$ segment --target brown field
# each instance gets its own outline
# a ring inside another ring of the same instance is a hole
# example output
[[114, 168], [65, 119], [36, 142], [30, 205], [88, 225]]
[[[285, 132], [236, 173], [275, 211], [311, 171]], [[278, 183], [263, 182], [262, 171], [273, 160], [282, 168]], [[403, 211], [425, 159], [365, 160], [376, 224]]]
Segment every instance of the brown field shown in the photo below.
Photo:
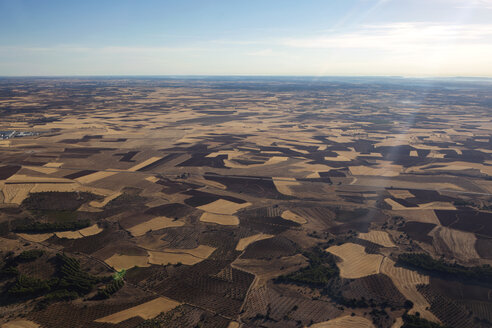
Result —
[[[476, 250], [475, 246], [477, 239], [475, 234], [458, 230], [453, 229], [446, 227], [440, 226], [436, 226], [429, 234], [429, 235], [439, 239], [446, 245], [448, 249], [452, 251], [454, 257], [462, 261], [471, 261], [480, 258]], [[439, 244], [435, 244], [435, 248], [439, 249]], [[440, 253], [444, 253], [441, 250]]]
[[371, 321], [363, 317], [353, 316], [344, 316], [324, 322], [314, 324], [309, 326], [313, 328], [376, 328]]
[[152, 157], [128, 169], [128, 171], [135, 172], [133, 171], [137, 171], [144, 167], [149, 165], [161, 159], [161, 157]]
[[257, 278], [257, 284], [265, 283], [270, 279], [274, 278], [280, 275], [287, 274], [298, 270], [308, 265], [305, 257], [300, 254], [277, 258], [269, 260], [249, 259], [236, 259], [232, 264], [232, 266], [241, 270], [254, 274]]
[[95, 320], [96, 322], [117, 324], [121, 322], [129, 319], [133, 317], [138, 316], [144, 319], [150, 319], [155, 317], [159, 314], [163, 312], [165, 313], [175, 308], [181, 304], [181, 303], [175, 301], [165, 297], [159, 297], [151, 301], [139, 305], [126, 310], [121, 311], [102, 318]]
[[358, 238], [362, 239], [367, 240], [376, 244], [380, 245], [384, 247], [394, 247], [396, 246], [392, 240], [391, 239], [387, 232], [383, 231], [379, 231], [373, 230], [368, 233], [359, 233]]
[[24, 199], [28, 197], [30, 191], [34, 186], [34, 184], [4, 184], [1, 191], [2, 191], [4, 198], [4, 203], [8, 203], [20, 205]]
[[414, 195], [410, 192], [407, 190], [390, 189], [386, 190], [394, 197], [396, 198], [405, 199], [414, 197]]
[[228, 328], [239, 328], [240, 326], [241, 325], [237, 322], [233, 321], [231, 321], [227, 327]]
[[34, 322], [26, 320], [12, 320], [14, 321], [10, 321], [1, 325], [2, 328], [36, 328], [41, 326], [39, 325]]
[[54, 233], [58, 238], [77, 239], [85, 237], [79, 232], [77, 231], [64, 231], [62, 232], [58, 232]]
[[307, 223], [307, 220], [301, 216], [296, 214], [289, 210], [285, 210], [287, 211], [282, 212], [281, 217], [287, 220], [289, 220], [300, 224], [304, 224]]
[[301, 184], [294, 179], [296, 178], [284, 178], [286, 177], [275, 178], [274, 176], [273, 181], [275, 185], [275, 186], [279, 192], [285, 195], [291, 196], [295, 196], [295, 192], [289, 187], [293, 186], [297, 186]]
[[75, 179], [78, 182], [82, 184], [89, 184], [105, 178], [110, 177], [118, 173], [119, 172], [104, 171], [100, 171]]
[[392, 211], [393, 215], [401, 216], [410, 221], [420, 222], [425, 223], [429, 223], [439, 225], [440, 223], [434, 211], [435, 210], [429, 210], [425, 209], [425, 210], [420, 209], [418, 210], [409, 211], [403, 210], [396, 210]]
[[149, 257], [148, 262], [151, 264], [157, 264], [161, 265], [174, 264], [180, 263], [188, 265], [193, 265], [198, 263], [208, 258], [215, 250], [215, 248], [208, 246], [200, 245], [196, 248], [190, 249], [165, 249], [162, 251], [148, 251]]
[[53, 233], [32, 234], [23, 233], [18, 233], [17, 235], [22, 238], [29, 241], [36, 242], [42, 242], [48, 239], [53, 236]]
[[221, 225], [229, 225], [236, 226], [239, 224], [239, 220], [237, 216], [224, 214], [220, 214], [205, 212], [200, 216], [200, 221], [208, 223], [215, 223]]
[[88, 204], [91, 206], [97, 208], [101, 208], [108, 204], [111, 201], [115, 199], [121, 195], [122, 194], [121, 192], [117, 192], [104, 198], [102, 201], [92, 201]]
[[139, 256], [125, 255], [115, 254], [109, 258], [105, 260], [105, 262], [119, 272], [123, 269], [129, 269], [135, 266], [141, 267], [145, 267], [149, 266], [148, 260], [147, 256]]
[[384, 257], [382, 255], [374, 254], [367, 254], [365, 251], [363, 246], [351, 243], [346, 243], [340, 246], [331, 246], [325, 250], [341, 258], [343, 260], [337, 264], [340, 270], [340, 275], [345, 278], [354, 279], [378, 273], [380, 272], [380, 268]]
[[149, 231], [159, 230], [166, 228], [183, 226], [184, 222], [166, 217], [157, 217], [150, 220], [127, 229], [133, 236], [140, 236], [145, 234]]
[[246, 250], [247, 246], [257, 241], [258, 241], [274, 237], [273, 235], [265, 234], [257, 234], [252, 236], [241, 238], [236, 246], [235, 250], [241, 251]]
[[95, 224], [91, 226], [83, 229], [78, 230], [78, 231], [81, 235], [85, 237], [95, 235], [103, 231], [102, 227], [101, 229], [97, 224]]
[[401, 328], [403, 325], [403, 321], [401, 317], [400, 317], [398, 318], [397, 318], [395, 322], [391, 327], [392, 328]]
[[230, 215], [234, 214], [239, 210], [248, 206], [252, 204], [246, 203], [240, 204], [223, 199], [219, 199], [211, 203], [202, 206], [196, 207], [206, 212], [207, 212], [219, 214], [223, 214]]

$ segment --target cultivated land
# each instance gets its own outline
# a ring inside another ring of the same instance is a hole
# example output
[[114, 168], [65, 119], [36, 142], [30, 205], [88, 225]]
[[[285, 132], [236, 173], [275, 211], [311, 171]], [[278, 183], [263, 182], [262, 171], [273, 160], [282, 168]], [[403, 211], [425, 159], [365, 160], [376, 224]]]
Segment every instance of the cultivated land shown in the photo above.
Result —
[[32, 131], [38, 134], [0, 141], [0, 327], [393, 327], [425, 327], [425, 319], [443, 327], [492, 327], [492, 176], [492, 85], [490, 81], [375, 79], [261, 79], [257, 78], [187, 79], [24, 79], [0, 79], [0, 131]]

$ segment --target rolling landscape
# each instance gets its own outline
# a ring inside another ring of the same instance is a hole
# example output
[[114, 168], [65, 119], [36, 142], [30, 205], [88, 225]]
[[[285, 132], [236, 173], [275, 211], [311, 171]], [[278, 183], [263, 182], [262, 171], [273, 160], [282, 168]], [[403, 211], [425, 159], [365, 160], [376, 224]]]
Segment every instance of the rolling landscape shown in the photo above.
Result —
[[15, 78], [3, 77], [0, 83], [0, 326], [5, 328], [62, 327], [245, 327], [382, 328], [417, 327], [492, 327], [492, 82], [488, 79], [223, 77]]

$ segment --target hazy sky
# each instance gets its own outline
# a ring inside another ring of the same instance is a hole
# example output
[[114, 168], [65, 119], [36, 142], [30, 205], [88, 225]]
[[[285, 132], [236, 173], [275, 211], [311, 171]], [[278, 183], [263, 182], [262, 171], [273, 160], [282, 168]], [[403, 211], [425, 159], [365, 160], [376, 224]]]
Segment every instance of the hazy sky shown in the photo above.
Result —
[[492, 76], [492, 0], [257, 0], [163, 0], [159, 1], [133, 0], [98, 1], [46, 0], [0, 0], [0, 75], [229, 75], [392, 75], [415, 76]]

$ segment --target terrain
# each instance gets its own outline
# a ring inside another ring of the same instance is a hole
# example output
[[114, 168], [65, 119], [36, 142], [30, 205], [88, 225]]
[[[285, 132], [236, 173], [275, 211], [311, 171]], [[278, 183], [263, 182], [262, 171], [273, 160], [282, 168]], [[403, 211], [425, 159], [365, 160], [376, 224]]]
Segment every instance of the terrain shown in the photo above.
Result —
[[488, 80], [347, 79], [267, 78], [4, 78], [0, 79], [0, 131], [4, 131], [0, 148], [0, 327], [491, 327], [492, 323], [492, 83]]

